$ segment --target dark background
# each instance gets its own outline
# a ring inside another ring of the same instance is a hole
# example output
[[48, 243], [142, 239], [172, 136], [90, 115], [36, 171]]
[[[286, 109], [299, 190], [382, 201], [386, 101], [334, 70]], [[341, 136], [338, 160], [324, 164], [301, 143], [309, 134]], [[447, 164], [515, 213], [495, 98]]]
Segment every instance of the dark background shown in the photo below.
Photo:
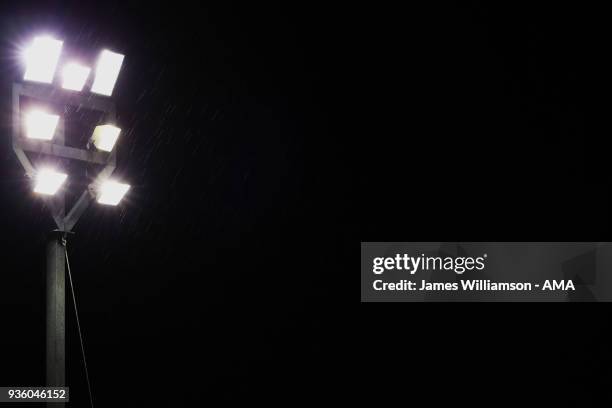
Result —
[[[44, 384], [44, 308], [45, 236], [55, 226], [39, 198], [32, 194], [10, 146], [10, 83], [21, 78], [17, 51], [36, 33], [48, 32], [65, 41], [65, 46], [95, 55], [103, 46], [127, 55], [114, 94], [122, 130], [116, 175], [133, 185], [126, 202], [115, 208], [93, 205], [82, 218], [68, 244], [96, 406], [226, 406], [230, 403], [281, 403], [287, 395], [311, 403], [321, 398], [341, 369], [330, 349], [336, 339], [329, 332], [336, 323], [329, 308], [330, 292], [328, 282], [340, 246], [348, 242], [347, 232], [337, 227], [349, 179], [342, 181], [332, 169], [345, 167], [329, 128], [329, 103], [337, 98], [329, 77], [332, 69], [333, 30], [321, 4], [289, 5], [279, 3], [233, 4], [225, 1], [198, 5], [112, 2], [63, 2], [4, 4], [0, 10], [2, 105], [1, 181], [2, 281], [0, 288], [0, 385], [31, 386]], [[75, 322], [69, 302], [67, 344], [68, 378], [73, 406], [89, 406]]]
[[[80, 222], [69, 246], [97, 406], [188, 406], [206, 403], [220, 407], [232, 403], [343, 404], [355, 399], [381, 407], [392, 401], [408, 404], [424, 398], [431, 404], [517, 399], [522, 405], [592, 406], [611, 383], [609, 342], [610, 310], [606, 304], [555, 305], [383, 304], [337, 307], [351, 290], [347, 278], [360, 241], [610, 240], [607, 130], [606, 13], [586, 6], [515, 2], [494, 6], [484, 2], [392, 6], [388, 4], [271, 3], [182, 5], [53, 3], [21, 4], [2, 7], [2, 86], [8, 98], [10, 81], [20, 76], [14, 51], [43, 26], [71, 44], [88, 50], [110, 47], [127, 55], [115, 93], [122, 129], [118, 174], [134, 185], [128, 201], [116, 209], [93, 206]], [[2, 145], [3, 284], [0, 385], [37, 385], [44, 381], [44, 241], [52, 220], [29, 190], [8, 143]], [[69, 314], [68, 375], [75, 407], [87, 405], [74, 321]], [[5, 106], [3, 122], [8, 141], [9, 111]]]
[[[420, 5], [374, 13], [369, 22], [375, 22], [377, 35], [365, 37], [373, 82], [368, 108], [376, 138], [368, 137], [362, 141], [363, 160], [360, 170], [360, 241], [611, 241], [610, 202], [607, 96], [609, 92], [609, 64], [604, 50], [609, 48], [609, 29], [603, 9], [576, 3], [548, 2], [452, 2], [424, 7]], [[425, 397], [429, 405], [438, 406], [443, 402], [452, 406], [482, 402], [493, 407], [510, 401], [518, 406], [584, 406], [609, 405], [611, 308], [608, 304], [362, 304], [360, 331], [373, 354], [366, 369], [374, 400], [414, 402], [419, 395]]]

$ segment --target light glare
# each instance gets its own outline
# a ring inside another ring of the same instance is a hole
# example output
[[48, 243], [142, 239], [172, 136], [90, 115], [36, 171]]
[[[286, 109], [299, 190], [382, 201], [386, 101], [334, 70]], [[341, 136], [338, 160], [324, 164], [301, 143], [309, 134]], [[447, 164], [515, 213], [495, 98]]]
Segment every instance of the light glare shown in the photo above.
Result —
[[24, 75], [24, 80], [41, 82], [46, 83], [52, 83], [57, 65], [61, 52], [63, 42], [47, 36], [41, 36], [34, 39], [29, 47], [25, 51], [24, 55], [26, 66], [26, 71]]
[[91, 89], [92, 92], [108, 96], [111, 95], [121, 67], [124, 55], [112, 52], [107, 50], [103, 50], [97, 62], [94, 82]]
[[95, 146], [100, 150], [111, 152], [119, 136], [121, 129], [112, 125], [106, 125], [96, 126], [93, 133], [92, 140]]
[[69, 63], [64, 66], [62, 72], [63, 80], [62, 87], [69, 90], [80, 91], [82, 90], [90, 73], [90, 68], [76, 63]]
[[119, 203], [130, 188], [130, 185], [126, 184], [119, 183], [114, 181], [105, 181], [100, 187], [98, 192], [98, 196], [97, 200], [99, 204], [111, 205], [115, 206]]
[[41, 169], [36, 173], [35, 182], [34, 192], [45, 195], [54, 195], [64, 183], [67, 177], [67, 175], [63, 173], [60, 173], [50, 169]]
[[53, 138], [59, 119], [59, 115], [50, 114], [43, 111], [35, 109], [27, 113], [25, 119], [26, 133], [26, 137], [33, 139], [50, 140]]

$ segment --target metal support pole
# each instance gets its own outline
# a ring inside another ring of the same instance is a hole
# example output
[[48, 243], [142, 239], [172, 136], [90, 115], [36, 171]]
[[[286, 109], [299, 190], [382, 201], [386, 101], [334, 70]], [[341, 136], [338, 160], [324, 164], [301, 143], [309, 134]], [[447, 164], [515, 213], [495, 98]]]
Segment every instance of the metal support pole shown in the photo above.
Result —
[[[23, 130], [21, 106], [21, 96], [55, 105], [73, 106], [105, 113], [105, 121], [115, 122], [116, 116], [115, 104], [110, 98], [100, 97], [88, 94], [58, 92], [48, 85], [25, 83], [14, 83], [12, 89], [12, 147], [27, 176], [31, 178], [36, 177], [36, 169], [27, 153], [37, 156], [47, 155], [63, 160], [77, 160], [104, 166], [95, 179], [82, 193], [78, 200], [66, 215], [65, 192], [59, 191], [54, 197], [47, 197], [45, 201], [59, 230], [51, 234], [47, 243], [46, 309], [46, 386], [65, 386], [65, 263], [65, 234], [71, 231], [83, 213], [95, 197], [94, 192], [101, 182], [110, 177], [116, 167], [116, 149], [109, 153], [100, 152], [93, 150], [65, 146], [64, 119], [60, 117], [53, 142], [32, 141], [22, 137]], [[47, 403], [51, 407], [64, 407], [65, 403]]]
[[[46, 380], [47, 386], [65, 386], [65, 264], [64, 239], [62, 232], [54, 231], [49, 237], [46, 250], [47, 256], [46, 299], [47, 314], [46, 331]], [[47, 407], [64, 407], [65, 403], [48, 403]]]

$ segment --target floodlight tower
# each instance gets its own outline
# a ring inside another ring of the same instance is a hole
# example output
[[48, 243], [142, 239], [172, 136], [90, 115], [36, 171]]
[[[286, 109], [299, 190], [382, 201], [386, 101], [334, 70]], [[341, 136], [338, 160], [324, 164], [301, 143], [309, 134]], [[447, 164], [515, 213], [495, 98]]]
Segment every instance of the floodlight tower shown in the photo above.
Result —
[[[117, 127], [115, 103], [110, 99], [125, 56], [103, 49], [97, 60], [94, 75], [91, 79], [91, 68], [63, 56], [63, 42], [49, 36], [41, 36], [33, 39], [24, 54], [26, 68], [23, 81], [14, 83], [12, 89], [12, 147], [32, 186], [33, 191], [43, 199], [50, 211], [57, 228], [51, 234], [47, 244], [47, 287], [46, 386], [65, 386], [65, 250], [66, 238], [89, 205], [94, 200], [103, 205], [118, 205], [131, 186], [110, 178], [116, 165], [116, 142], [122, 130]], [[102, 113], [103, 120], [98, 123], [87, 145], [82, 148], [67, 146], [65, 138], [65, 122], [61, 114], [64, 109], [53, 112], [53, 108], [73, 106]], [[70, 177], [59, 168], [48, 165], [41, 157], [52, 158], [57, 162], [73, 160], [101, 166], [101, 171], [85, 189], [67, 213], [64, 187], [70, 183]], [[62, 78], [56, 78], [57, 67], [61, 68]]]

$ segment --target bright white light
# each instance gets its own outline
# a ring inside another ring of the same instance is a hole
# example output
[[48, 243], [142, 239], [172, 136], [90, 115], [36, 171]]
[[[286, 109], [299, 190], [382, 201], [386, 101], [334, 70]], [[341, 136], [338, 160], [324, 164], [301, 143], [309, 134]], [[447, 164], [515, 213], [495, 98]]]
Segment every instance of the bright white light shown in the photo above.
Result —
[[99, 126], [96, 126], [93, 133], [92, 140], [94, 144], [98, 149], [109, 152], [112, 150], [119, 136], [121, 129], [116, 127], [112, 125], [103, 125]]
[[64, 66], [62, 73], [63, 79], [62, 88], [70, 90], [81, 91], [85, 84], [90, 72], [90, 68], [76, 63], [69, 63]]
[[24, 75], [24, 80], [51, 83], [53, 79], [62, 48], [63, 42], [47, 36], [35, 37], [30, 46], [25, 51], [24, 55], [26, 66], [26, 71]]
[[121, 200], [130, 188], [130, 185], [126, 184], [119, 183], [114, 181], [105, 181], [100, 187], [98, 191], [97, 201], [101, 204], [112, 205], [117, 205]]
[[103, 50], [100, 55], [97, 62], [94, 82], [90, 91], [100, 94], [109, 96], [111, 95], [121, 67], [124, 56], [107, 50]]
[[25, 117], [25, 125], [26, 137], [33, 139], [51, 140], [53, 138], [59, 119], [59, 115], [50, 114], [40, 110], [35, 109], [28, 112]]
[[35, 178], [35, 183], [34, 192], [41, 194], [48, 195], [54, 195], [64, 183], [67, 177], [67, 175], [63, 173], [60, 173], [50, 169], [42, 169], [37, 172]]

